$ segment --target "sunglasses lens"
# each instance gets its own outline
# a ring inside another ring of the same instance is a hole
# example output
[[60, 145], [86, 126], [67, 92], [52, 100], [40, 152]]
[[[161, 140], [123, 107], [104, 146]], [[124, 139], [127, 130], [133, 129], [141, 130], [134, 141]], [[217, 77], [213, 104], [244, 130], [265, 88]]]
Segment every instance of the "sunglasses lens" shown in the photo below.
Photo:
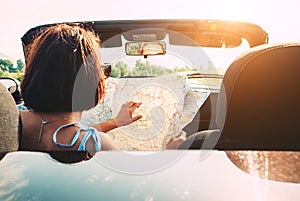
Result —
[[103, 65], [101, 66], [104, 74], [107, 79], [110, 75], [111, 73], [111, 65], [105, 64], [107, 65]]

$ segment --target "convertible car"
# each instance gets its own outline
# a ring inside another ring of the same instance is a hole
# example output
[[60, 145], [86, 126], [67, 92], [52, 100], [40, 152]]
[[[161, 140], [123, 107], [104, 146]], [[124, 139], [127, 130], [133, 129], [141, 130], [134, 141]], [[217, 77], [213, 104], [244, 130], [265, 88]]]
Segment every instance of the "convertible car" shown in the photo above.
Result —
[[[100, 56], [103, 69], [107, 78], [107, 93], [104, 99], [93, 109], [84, 113], [82, 123], [87, 125], [106, 120], [116, 114], [123, 102], [131, 100], [144, 102], [136, 113], [144, 114], [142, 119], [130, 125], [112, 130], [108, 133], [123, 151], [111, 152], [100, 151], [89, 161], [71, 161], [71, 156], [63, 153], [47, 153], [22, 151], [7, 153], [0, 162], [0, 200], [142, 200], [147, 201], [164, 200], [297, 200], [300, 196], [300, 124], [300, 93], [298, 89], [299, 81], [300, 44], [295, 42], [272, 44], [268, 43], [268, 33], [256, 24], [235, 21], [184, 19], [159, 19], [155, 20], [123, 20], [68, 22], [62, 23], [77, 24], [98, 34], [101, 40]], [[31, 42], [46, 28], [55, 24], [46, 24], [29, 29], [21, 38], [26, 62]], [[165, 150], [165, 142], [183, 130], [187, 137], [178, 150]], [[18, 90], [19, 85], [16, 81], [6, 85], [12, 94], [17, 105], [22, 105], [22, 99]], [[7, 82], [8, 78], [2, 78], [1, 83]]]

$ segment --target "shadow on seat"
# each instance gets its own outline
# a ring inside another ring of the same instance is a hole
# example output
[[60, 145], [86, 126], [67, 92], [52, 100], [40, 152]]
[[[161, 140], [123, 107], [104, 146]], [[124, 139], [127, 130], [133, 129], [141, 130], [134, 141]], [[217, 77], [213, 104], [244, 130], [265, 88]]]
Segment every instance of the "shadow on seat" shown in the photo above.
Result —
[[[281, 150], [300, 151], [300, 47], [300, 43], [283, 43], [281, 44], [264, 45], [253, 48], [244, 54], [238, 57], [229, 67], [224, 77], [217, 104], [217, 125], [219, 129], [219, 138], [216, 138], [216, 132], [205, 132], [209, 134], [203, 137], [203, 133], [196, 133], [192, 138], [196, 139], [190, 146], [191, 148], [196, 143], [200, 149], [203, 142], [209, 139], [210, 133], [214, 133], [214, 139], [219, 139], [214, 144], [214, 149], [227, 150], [233, 149], [238, 150]], [[201, 137], [194, 137], [199, 134]]]

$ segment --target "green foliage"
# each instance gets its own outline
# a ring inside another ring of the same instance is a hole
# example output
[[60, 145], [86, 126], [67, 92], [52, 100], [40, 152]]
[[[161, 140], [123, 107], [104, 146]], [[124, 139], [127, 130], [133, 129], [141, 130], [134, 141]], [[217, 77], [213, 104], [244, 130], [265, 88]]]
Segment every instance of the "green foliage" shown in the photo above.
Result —
[[13, 68], [13, 64], [12, 61], [8, 60], [0, 59], [0, 69], [5, 72], [9, 71], [7, 72], [11, 71], [9, 70]]
[[195, 67], [183, 66], [185, 67], [176, 67], [172, 69], [167, 68], [155, 65], [152, 65], [149, 61], [143, 62], [141, 60], [137, 60], [134, 67], [130, 69], [127, 64], [122, 61], [117, 62], [116, 64], [112, 66], [112, 68], [111, 77], [120, 78], [120, 77], [129, 76], [158, 76], [170, 74], [177, 72], [194, 71], [198, 69]]
[[21, 82], [22, 82], [24, 75], [24, 73], [19, 73], [21, 72], [15, 73], [10, 73], [6, 71], [7, 72], [3, 72], [1, 69], [0, 72], [0, 77], [5, 77], [14, 78], [20, 81]]
[[157, 76], [169, 74], [173, 73], [175, 72], [171, 69], [170, 69], [155, 65], [151, 65], [149, 61], [147, 61], [144, 63], [139, 60], [135, 62], [137, 63], [136, 64], [135, 67], [134, 67], [132, 72], [134, 76]]
[[23, 72], [25, 65], [25, 63], [20, 59], [18, 60], [17, 61], [17, 71], [19, 72]]
[[121, 70], [117, 68], [114, 66], [112, 66], [110, 77], [119, 78], [121, 77]]
[[160, 66], [152, 65], [149, 61], [143, 62], [141, 60], [137, 60], [135, 66], [131, 69], [129, 68], [127, 64], [126, 64], [122, 61], [117, 62], [116, 64], [112, 66], [112, 68], [111, 77], [120, 78], [120, 77], [129, 76], [158, 76], [172, 73], [176, 72], [174, 70], [166, 68]]
[[23, 61], [21, 59], [17, 60], [17, 67], [14, 67], [14, 65], [12, 61], [10, 60], [0, 59], [0, 71], [3, 71], [2, 72], [2, 73], [0, 72], [0, 75], [4, 72], [15, 73], [19, 72], [23, 72], [25, 65]]
[[124, 76], [128, 74], [129, 70], [128, 65], [123, 62], [124, 61], [120, 61], [117, 63], [113, 66], [112, 65], [111, 73], [111, 77], [119, 78]]
[[129, 71], [128, 65], [121, 61], [119, 62], [114, 66], [120, 70], [120, 77], [123, 77], [127, 75], [130, 70]]
[[8, 71], [3, 71], [0, 67], [0, 77], [9, 77], [9, 75]]
[[0, 59], [0, 77], [9, 77], [14, 78], [20, 81], [20, 83], [23, 79], [24, 74], [23, 73], [24, 67], [25, 65], [22, 60], [18, 60], [17, 63], [17, 67], [15, 68], [12, 61], [8, 60]]
[[18, 73], [10, 73], [9, 76], [10, 77], [14, 78], [20, 81], [21, 82], [22, 82], [24, 75], [24, 73], [20, 72], [16, 72]]
[[185, 67], [175, 67], [174, 70], [175, 72], [179, 72], [194, 71], [200, 71], [195, 67], [190, 67], [186, 65]]

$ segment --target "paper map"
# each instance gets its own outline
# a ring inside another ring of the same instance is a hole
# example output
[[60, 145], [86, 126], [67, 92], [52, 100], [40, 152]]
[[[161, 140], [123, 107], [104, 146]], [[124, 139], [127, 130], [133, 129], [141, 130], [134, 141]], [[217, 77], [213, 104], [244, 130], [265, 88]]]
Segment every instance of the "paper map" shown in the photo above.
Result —
[[86, 125], [90, 125], [105, 121], [116, 116], [119, 111], [122, 104], [128, 101], [142, 102], [141, 106], [135, 111], [134, 116], [140, 114], [144, 115], [141, 119], [129, 125], [117, 128], [110, 131], [108, 133], [120, 147], [123, 150], [159, 150], [163, 149], [168, 140], [173, 136], [178, 135], [182, 129], [192, 120], [203, 103], [209, 95], [209, 90], [203, 90], [196, 92], [190, 89], [185, 79], [178, 75], [170, 75], [166, 76], [141, 78], [124, 78], [120, 79], [114, 78], [110, 78], [106, 80], [106, 95], [94, 109], [84, 112], [82, 118], [82, 123]]

